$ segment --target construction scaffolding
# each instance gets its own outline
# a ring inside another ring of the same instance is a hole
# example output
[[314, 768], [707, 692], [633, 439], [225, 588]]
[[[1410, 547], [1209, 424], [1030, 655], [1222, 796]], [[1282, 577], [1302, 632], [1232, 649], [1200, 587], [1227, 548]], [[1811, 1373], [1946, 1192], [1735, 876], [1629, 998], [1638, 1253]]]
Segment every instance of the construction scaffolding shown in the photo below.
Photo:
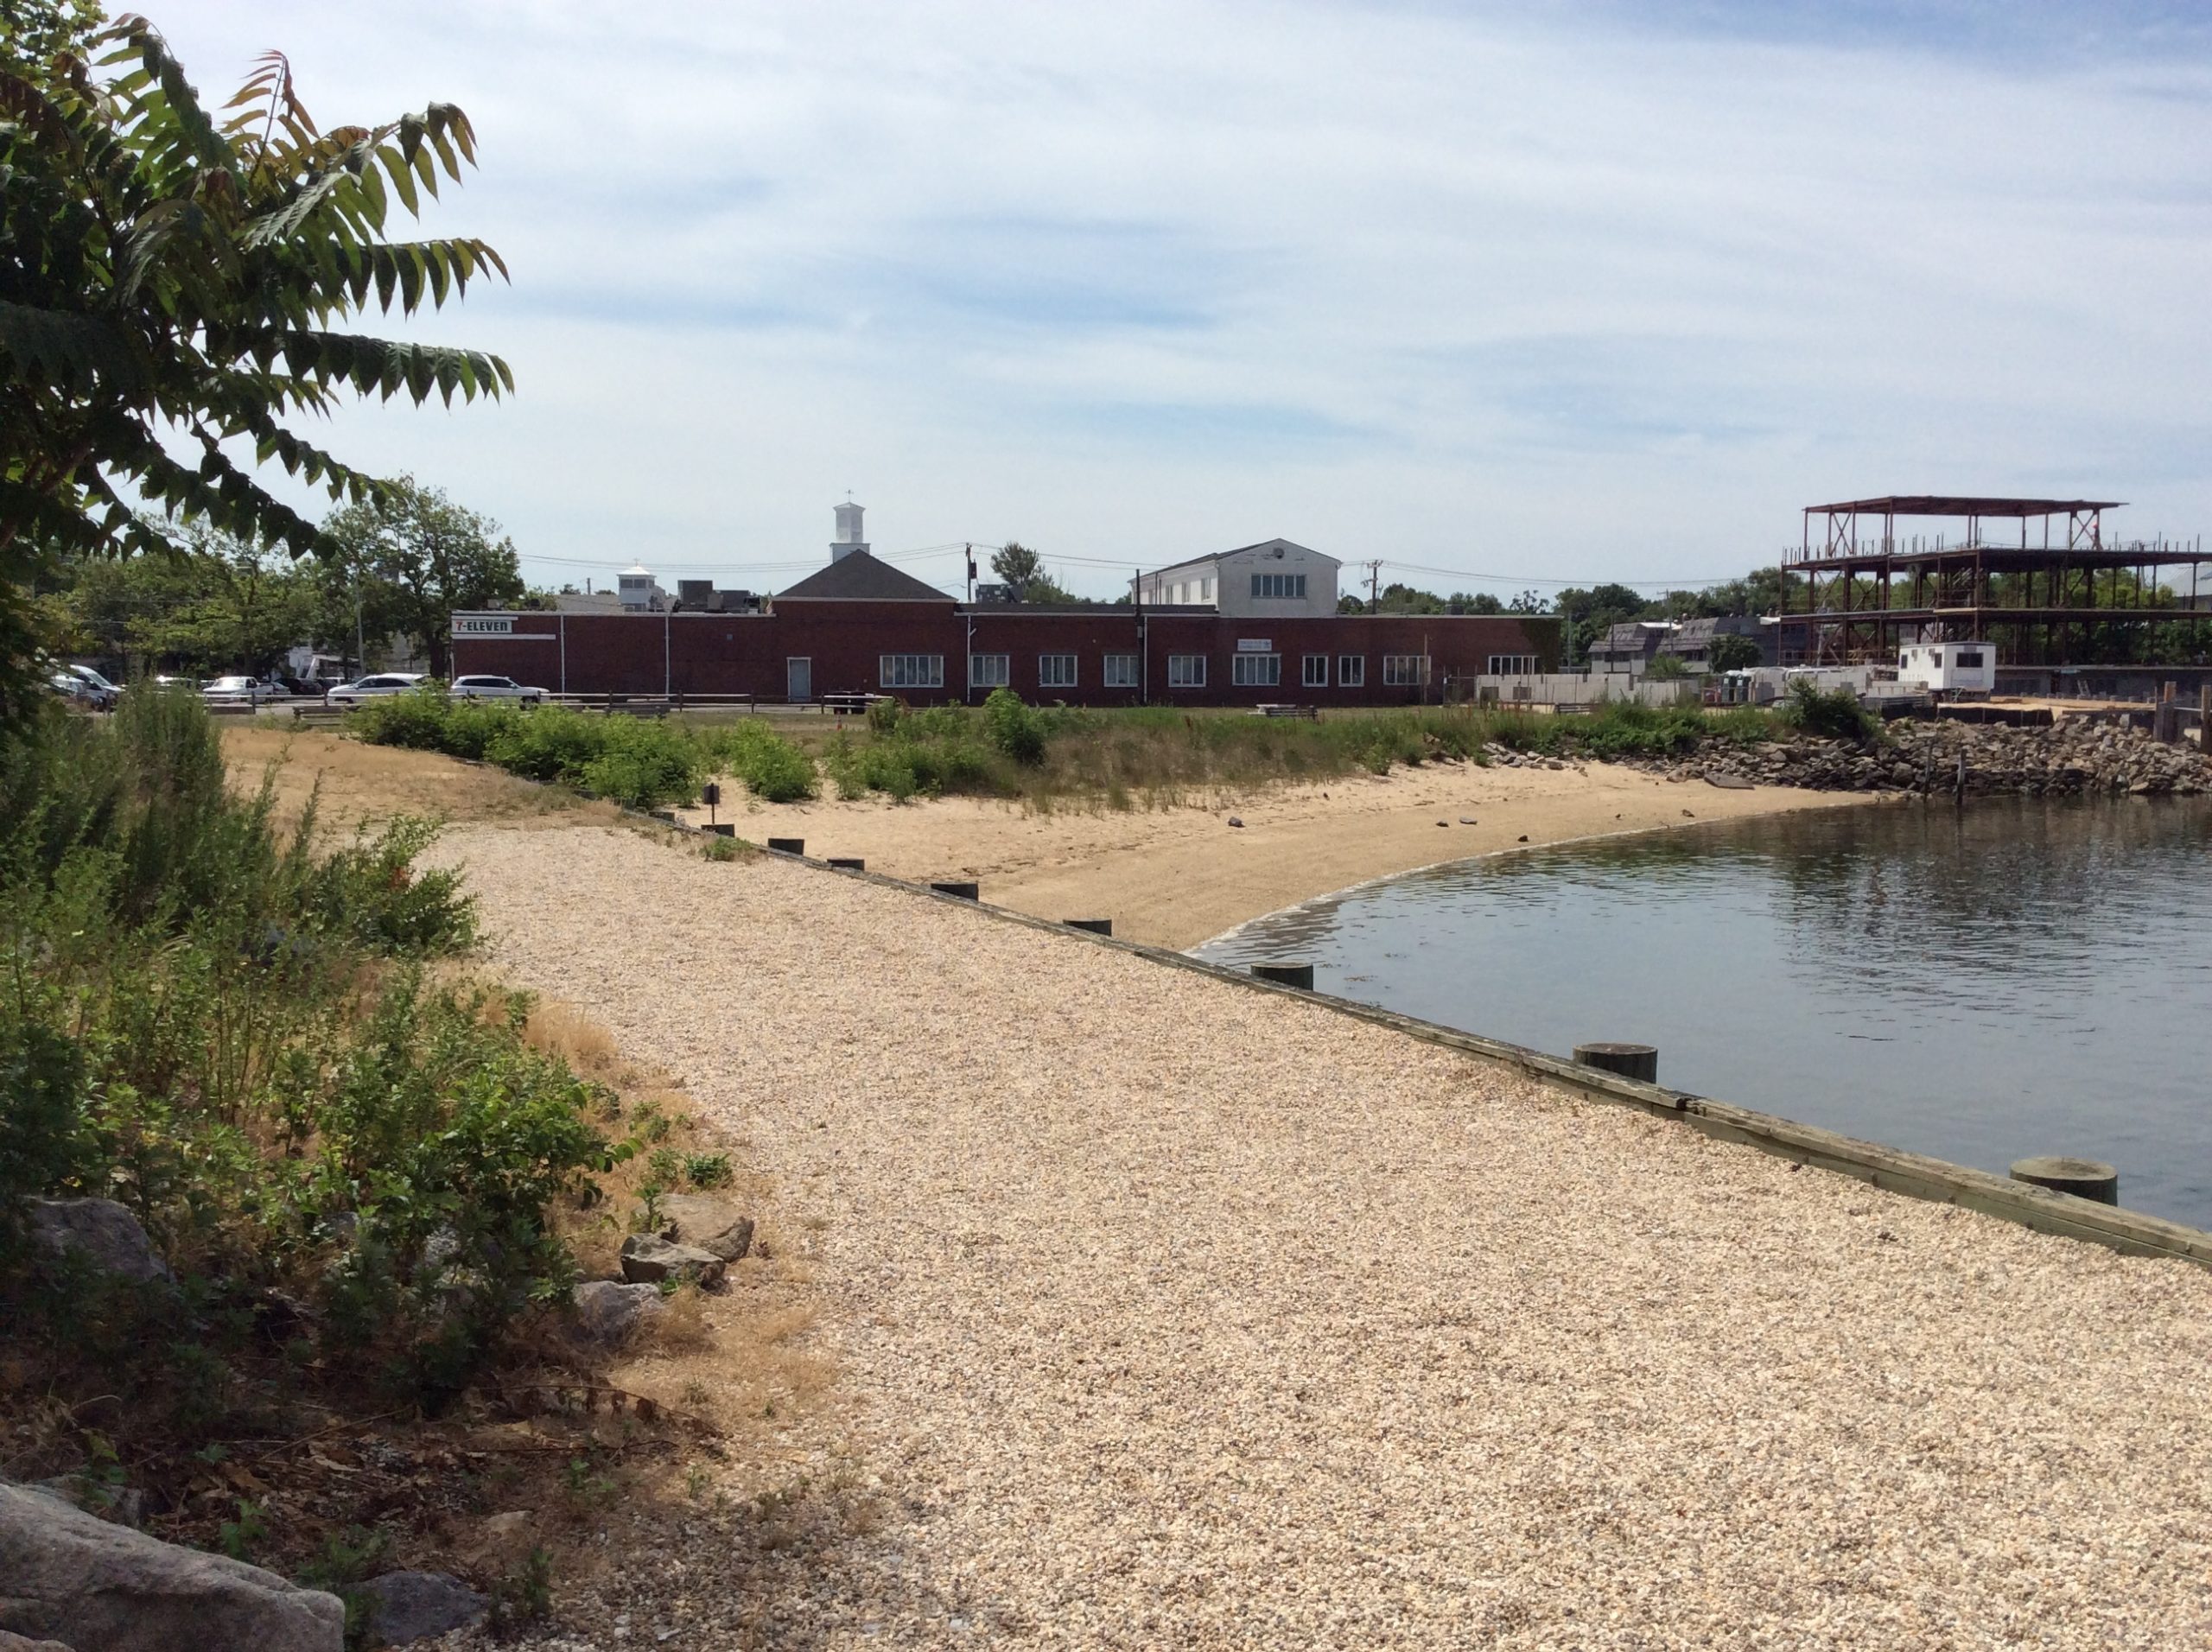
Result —
[[[1890, 660], [1908, 643], [1960, 640], [1991, 643], [2005, 665], [2146, 664], [2156, 626], [2179, 626], [2186, 655], [2202, 664], [2212, 648], [2212, 578], [2198, 591], [2202, 540], [2107, 543], [2102, 515], [2120, 501], [1934, 496], [1889, 496], [1804, 507], [1801, 546], [1783, 556], [1778, 655], [1783, 664], [1845, 665]], [[1898, 537], [1898, 521], [1929, 518], [1964, 523], [1964, 531]], [[2159, 578], [2165, 569], [2188, 569], [2169, 589]], [[1816, 517], [1824, 529], [1817, 540], [1811, 531]]]

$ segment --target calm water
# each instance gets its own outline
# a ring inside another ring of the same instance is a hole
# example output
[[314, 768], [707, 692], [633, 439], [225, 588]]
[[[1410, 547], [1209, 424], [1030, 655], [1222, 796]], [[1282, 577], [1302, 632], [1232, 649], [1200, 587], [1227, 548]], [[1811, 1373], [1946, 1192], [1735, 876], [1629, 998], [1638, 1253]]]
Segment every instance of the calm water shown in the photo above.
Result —
[[1312, 958], [1318, 988], [1561, 1055], [1579, 1043], [1611, 1039], [1656, 1045], [1662, 1083], [1997, 1172], [2030, 1153], [2071, 1153], [2116, 1164], [2126, 1206], [2212, 1228], [2212, 804], [2170, 800], [1850, 810], [1700, 828], [1459, 863], [1348, 892], [1263, 918], [1200, 953], [1219, 962]]

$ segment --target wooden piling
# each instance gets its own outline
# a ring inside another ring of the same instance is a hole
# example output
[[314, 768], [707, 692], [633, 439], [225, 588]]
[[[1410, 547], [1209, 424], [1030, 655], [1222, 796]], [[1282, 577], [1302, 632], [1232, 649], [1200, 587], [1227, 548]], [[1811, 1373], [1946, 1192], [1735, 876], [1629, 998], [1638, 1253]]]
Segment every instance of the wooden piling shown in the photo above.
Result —
[[2114, 1166], [2100, 1162], [2065, 1156], [2026, 1158], [2010, 1166], [2011, 1179], [2109, 1205], [2118, 1205], [2118, 1174]]
[[979, 885], [974, 881], [947, 880], [944, 881], [932, 881], [930, 886], [934, 892], [972, 901], [979, 899]]
[[1259, 979], [1310, 991], [1314, 987], [1314, 966], [1310, 963], [1266, 963], [1251, 964], [1250, 975]]
[[772, 852], [801, 855], [804, 855], [804, 839], [799, 838], [777, 837], [772, 836], [766, 839], [766, 848]]
[[1112, 935], [1112, 920], [1109, 918], [1068, 918], [1062, 920], [1067, 927], [1109, 937]]
[[1656, 1083], [1658, 1053], [1655, 1046], [1629, 1043], [1601, 1042], [1575, 1045], [1573, 1058], [1576, 1062], [1646, 1083]]
[[860, 871], [865, 870], [865, 860], [861, 857], [828, 857], [826, 864], [831, 867]]

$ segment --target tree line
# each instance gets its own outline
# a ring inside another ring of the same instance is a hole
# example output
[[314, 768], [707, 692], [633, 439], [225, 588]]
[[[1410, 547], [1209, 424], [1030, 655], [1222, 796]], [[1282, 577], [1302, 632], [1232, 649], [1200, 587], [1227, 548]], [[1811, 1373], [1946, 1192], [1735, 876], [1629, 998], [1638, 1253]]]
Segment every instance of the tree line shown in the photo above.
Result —
[[427, 662], [442, 677], [449, 664], [449, 615], [456, 609], [530, 604], [514, 545], [491, 519], [454, 503], [442, 492], [404, 477], [370, 501], [332, 512], [321, 525], [331, 545], [327, 554], [298, 561], [265, 542], [241, 539], [200, 522], [183, 528], [178, 553], [71, 558], [54, 563], [37, 581], [38, 626], [60, 652], [99, 658], [131, 671], [167, 671], [203, 676], [230, 670], [273, 676], [289, 649], [301, 645], [359, 661], [363, 670], [375, 669], [388, 650]]

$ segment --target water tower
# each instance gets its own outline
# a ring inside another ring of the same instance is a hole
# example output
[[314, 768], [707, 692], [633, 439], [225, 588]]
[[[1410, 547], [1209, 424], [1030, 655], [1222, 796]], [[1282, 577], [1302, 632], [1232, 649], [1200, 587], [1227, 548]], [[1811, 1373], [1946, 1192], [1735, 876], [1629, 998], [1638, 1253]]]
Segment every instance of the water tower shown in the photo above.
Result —
[[830, 548], [833, 563], [855, 552], [867, 552], [870, 549], [863, 537], [862, 518], [864, 507], [849, 499], [847, 501], [835, 506], [836, 537]]

